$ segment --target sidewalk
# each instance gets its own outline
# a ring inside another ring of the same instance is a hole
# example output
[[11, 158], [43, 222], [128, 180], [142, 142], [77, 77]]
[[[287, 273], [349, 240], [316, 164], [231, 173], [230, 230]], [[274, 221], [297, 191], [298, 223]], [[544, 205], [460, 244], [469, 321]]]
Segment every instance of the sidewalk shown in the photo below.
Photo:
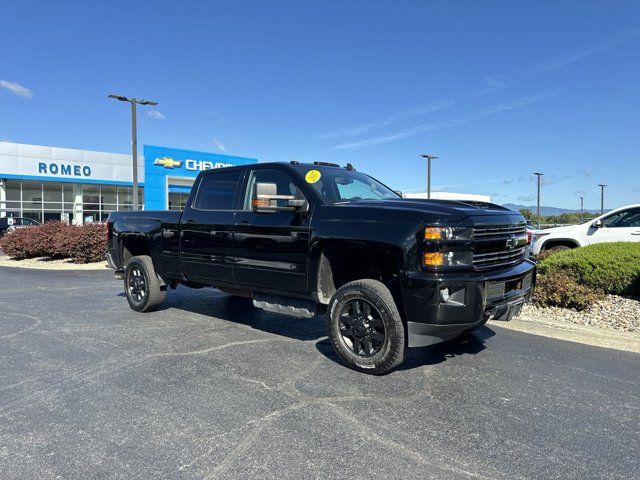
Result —
[[490, 320], [487, 325], [494, 327], [505, 328], [541, 336], [559, 339], [588, 345], [640, 353], [640, 333], [626, 332], [558, 321], [545, 317], [527, 315], [518, 317], [508, 322]]

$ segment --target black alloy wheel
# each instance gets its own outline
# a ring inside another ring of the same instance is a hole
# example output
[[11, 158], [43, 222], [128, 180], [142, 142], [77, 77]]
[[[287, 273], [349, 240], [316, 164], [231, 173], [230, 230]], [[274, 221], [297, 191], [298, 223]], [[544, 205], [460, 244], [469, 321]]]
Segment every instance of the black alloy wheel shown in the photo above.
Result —
[[345, 344], [352, 352], [361, 357], [368, 358], [375, 356], [382, 349], [385, 339], [385, 328], [379, 311], [370, 303], [363, 299], [354, 299], [347, 302], [343, 307], [339, 317], [340, 327], [340, 333]]
[[132, 257], [127, 263], [125, 268], [124, 287], [129, 305], [134, 311], [143, 312], [154, 310], [164, 301], [167, 289], [162, 287], [161, 280], [156, 273], [151, 258], [145, 255]]
[[147, 294], [147, 282], [144, 274], [141, 268], [134, 266], [130, 269], [127, 282], [130, 296], [136, 303], [141, 303], [144, 299]]
[[394, 299], [388, 287], [379, 281], [371, 279], [359, 279], [342, 285], [334, 294], [328, 305], [327, 318], [327, 332], [332, 345], [343, 362], [349, 367], [364, 373], [379, 375], [387, 373], [402, 363], [407, 346], [406, 329]]

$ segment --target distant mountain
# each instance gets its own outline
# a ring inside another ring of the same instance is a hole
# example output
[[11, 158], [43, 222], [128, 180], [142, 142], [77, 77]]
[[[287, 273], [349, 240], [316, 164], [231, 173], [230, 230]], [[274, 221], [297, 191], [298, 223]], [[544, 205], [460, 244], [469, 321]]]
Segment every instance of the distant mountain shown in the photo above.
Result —
[[[554, 216], [566, 213], [579, 213], [579, 210], [573, 209], [566, 209], [554, 207], [542, 206], [541, 204], [540, 209], [540, 214], [544, 216]], [[508, 203], [501, 205], [507, 208], [518, 211], [522, 209], [529, 209], [535, 214], [537, 210], [537, 205], [530, 206]], [[586, 210], [585, 208], [584, 212], [597, 214], [601, 211], [598, 210]]]

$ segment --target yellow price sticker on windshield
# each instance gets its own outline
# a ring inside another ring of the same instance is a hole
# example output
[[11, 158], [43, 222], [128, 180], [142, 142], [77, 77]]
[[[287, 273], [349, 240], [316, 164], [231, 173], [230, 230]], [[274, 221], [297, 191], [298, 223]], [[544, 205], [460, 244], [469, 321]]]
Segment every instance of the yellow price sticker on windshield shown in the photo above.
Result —
[[321, 175], [320, 171], [316, 170], [311, 170], [306, 173], [305, 178], [306, 182], [313, 184], [320, 180], [321, 176]]

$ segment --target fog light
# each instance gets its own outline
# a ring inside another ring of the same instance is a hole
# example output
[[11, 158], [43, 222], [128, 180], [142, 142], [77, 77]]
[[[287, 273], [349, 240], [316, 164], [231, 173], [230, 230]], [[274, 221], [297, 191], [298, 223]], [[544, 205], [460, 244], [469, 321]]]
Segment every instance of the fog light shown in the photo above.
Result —
[[450, 293], [448, 288], [444, 288], [440, 290], [440, 297], [443, 303], [448, 301], [450, 297]]

